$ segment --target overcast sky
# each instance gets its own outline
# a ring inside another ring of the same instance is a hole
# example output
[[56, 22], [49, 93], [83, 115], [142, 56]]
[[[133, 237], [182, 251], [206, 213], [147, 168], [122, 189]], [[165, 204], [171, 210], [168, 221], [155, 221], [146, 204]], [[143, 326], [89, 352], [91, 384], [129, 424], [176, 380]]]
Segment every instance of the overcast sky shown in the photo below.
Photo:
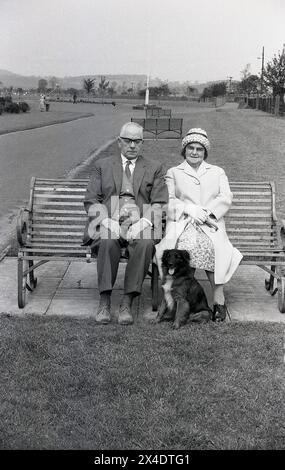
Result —
[[247, 63], [251, 63], [251, 73], [259, 73], [261, 66], [262, 45], [265, 49], [265, 63], [281, 50], [285, 41], [285, 0], [102, 0], [0, 0], [0, 68], [25, 75], [53, 75], [60, 77], [67, 75], [111, 74], [145, 74], [165, 80], [194, 81], [222, 80], [230, 76], [238, 80], [242, 77], [240, 73]]

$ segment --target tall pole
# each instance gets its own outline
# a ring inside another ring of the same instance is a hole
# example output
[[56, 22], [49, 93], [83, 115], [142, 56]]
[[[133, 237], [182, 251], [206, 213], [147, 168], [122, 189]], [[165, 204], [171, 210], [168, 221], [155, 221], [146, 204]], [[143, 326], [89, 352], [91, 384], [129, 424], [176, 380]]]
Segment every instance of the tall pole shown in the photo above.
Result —
[[263, 85], [264, 69], [264, 47], [263, 45], [262, 52], [262, 60], [261, 75], [261, 85], [260, 83], [261, 94], [263, 94]]
[[151, 60], [151, 17], [150, 12], [149, 5], [147, 2], [147, 10], [146, 14], [147, 22], [147, 70], [148, 68], [147, 77], [147, 81], [145, 95], [145, 106], [148, 106], [149, 102], [149, 84], [150, 80]]
[[146, 107], [149, 103], [149, 73], [147, 76], [147, 82], [145, 94], [145, 105]]

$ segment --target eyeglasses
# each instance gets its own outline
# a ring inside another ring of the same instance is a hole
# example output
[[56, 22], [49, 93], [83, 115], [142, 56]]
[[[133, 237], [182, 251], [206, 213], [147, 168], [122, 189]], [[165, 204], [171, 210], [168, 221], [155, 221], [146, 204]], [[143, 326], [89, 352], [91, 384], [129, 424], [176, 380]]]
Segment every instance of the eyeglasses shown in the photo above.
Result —
[[142, 143], [142, 139], [131, 139], [123, 137], [120, 136], [120, 139], [128, 145], [131, 145], [129, 144], [134, 143], [136, 145], [138, 145]]
[[197, 147], [187, 146], [186, 149], [188, 152], [193, 153], [195, 150], [198, 153], [203, 153], [205, 151], [204, 147]]

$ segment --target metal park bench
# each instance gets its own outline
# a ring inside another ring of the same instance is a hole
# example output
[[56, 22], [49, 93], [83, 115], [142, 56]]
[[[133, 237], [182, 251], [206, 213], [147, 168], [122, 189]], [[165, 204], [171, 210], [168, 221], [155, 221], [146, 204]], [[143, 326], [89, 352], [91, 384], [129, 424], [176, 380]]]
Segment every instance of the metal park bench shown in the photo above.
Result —
[[[89, 179], [74, 179], [70, 180], [60, 179], [42, 179], [32, 177], [30, 187], [30, 198], [26, 208], [21, 209], [18, 219], [17, 230], [17, 237], [19, 245], [18, 254], [18, 304], [20, 308], [24, 308], [26, 301], [26, 291], [34, 291], [37, 285], [37, 280], [34, 274], [35, 270], [44, 263], [55, 260], [84, 261], [89, 263], [96, 260], [91, 254], [90, 246], [82, 246], [82, 241], [84, 229], [87, 218], [83, 203]], [[151, 278], [152, 300], [153, 310], [157, 310], [158, 298], [158, 268], [153, 262], [149, 274]], [[122, 251], [121, 263], [127, 261]]]
[[[59, 179], [46, 179], [32, 178], [30, 188], [30, 198], [27, 207], [20, 211], [17, 230], [19, 246], [18, 255], [18, 303], [20, 308], [25, 307], [26, 290], [33, 291], [36, 287], [37, 281], [34, 275], [34, 270], [41, 265], [49, 261], [56, 260], [83, 261], [89, 262], [97, 260], [91, 256], [90, 247], [81, 246], [84, 227], [87, 217], [83, 204], [88, 179], [69, 180]], [[277, 219], [275, 207], [275, 187], [273, 182], [229, 182], [234, 197], [232, 206], [225, 218], [228, 236], [234, 245], [241, 251], [244, 256], [241, 264], [258, 266], [269, 274], [269, 279], [265, 279], [265, 288], [273, 295], [278, 292], [278, 305], [280, 312], [285, 313], [285, 276], [281, 274], [285, 266], [284, 242], [285, 238], [285, 228]], [[152, 264], [151, 274], [152, 302], [153, 310], [157, 310], [158, 302], [158, 272], [156, 264]]]
[[146, 108], [146, 118], [157, 117], [157, 118], [162, 117], [167, 117], [171, 118], [171, 109], [153, 108]]
[[131, 121], [140, 124], [143, 128], [145, 132], [152, 133], [155, 137], [157, 139], [159, 135], [166, 132], [170, 132], [174, 133], [174, 138], [181, 138], [182, 136], [183, 118], [147, 118], [141, 119], [135, 118], [131, 118]]
[[[285, 278], [282, 274], [282, 267], [285, 268], [285, 255], [284, 251], [285, 233], [284, 225], [278, 221], [276, 214], [275, 203], [275, 186], [273, 182], [230, 182], [230, 186], [234, 196], [231, 208], [225, 218], [227, 233], [234, 246], [238, 248], [244, 256], [241, 263], [245, 265], [254, 265], [258, 266], [270, 274], [269, 279], [265, 279], [265, 287], [273, 296], [278, 291], [278, 306], [281, 313], [285, 313]], [[278, 287], [274, 288], [275, 279]]]

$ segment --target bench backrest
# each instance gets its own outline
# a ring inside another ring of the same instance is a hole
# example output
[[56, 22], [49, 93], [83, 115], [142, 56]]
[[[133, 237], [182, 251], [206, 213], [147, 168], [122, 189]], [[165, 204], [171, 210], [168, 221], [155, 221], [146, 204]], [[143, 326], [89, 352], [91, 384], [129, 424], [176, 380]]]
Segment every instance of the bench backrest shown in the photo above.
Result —
[[38, 243], [40, 246], [64, 244], [67, 248], [74, 248], [81, 245], [83, 233], [87, 217], [83, 203], [88, 183], [88, 179], [61, 180], [32, 178], [30, 192], [29, 209], [32, 209], [32, 218], [30, 222], [29, 235], [33, 243]]
[[153, 117], [163, 117], [161, 116], [171, 117], [171, 109], [150, 108], [146, 108], [146, 118]]
[[158, 132], [158, 133], [170, 131], [174, 131], [180, 135], [182, 134], [183, 118], [140, 118], [142, 119], [136, 118], [131, 118], [131, 121], [139, 124], [143, 127], [144, 131], [152, 132], [154, 133]]
[[[81, 245], [83, 232], [87, 218], [83, 203], [89, 179], [74, 179], [70, 180], [60, 179], [50, 179], [32, 178], [31, 183], [29, 207], [32, 212], [28, 235], [33, 242], [42, 245], [63, 245], [67, 247], [77, 247]], [[263, 250], [280, 246], [276, 225], [275, 200], [275, 190], [274, 183], [262, 182], [230, 182], [230, 186], [234, 196], [232, 206], [225, 219], [228, 236], [234, 245], [242, 251]]]
[[275, 188], [274, 183], [266, 182], [230, 182], [231, 190], [233, 194], [233, 202], [230, 210], [225, 217], [226, 227], [228, 235], [233, 244], [242, 251], [265, 250], [279, 245], [276, 223], [277, 221], [275, 209]]

